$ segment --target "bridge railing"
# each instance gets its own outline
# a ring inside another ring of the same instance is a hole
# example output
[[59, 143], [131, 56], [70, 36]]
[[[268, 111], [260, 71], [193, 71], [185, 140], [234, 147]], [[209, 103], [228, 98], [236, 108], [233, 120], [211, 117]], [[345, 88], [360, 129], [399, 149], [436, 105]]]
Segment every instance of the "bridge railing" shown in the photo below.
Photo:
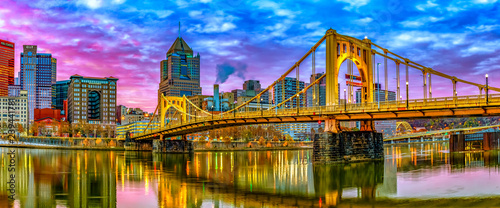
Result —
[[[487, 105], [486, 100], [486, 95], [481, 95], [458, 96], [452, 97], [443, 97], [423, 99], [416, 99], [408, 100], [408, 105], [406, 104], [406, 100], [394, 101], [386, 101], [367, 103], [343, 104], [331, 106], [304, 107], [296, 108], [281, 108], [270, 110], [265, 109], [253, 111], [248, 111], [242, 110], [238, 112], [220, 115], [213, 114], [213, 119], [211, 115], [203, 117], [192, 118], [187, 122], [172, 122], [162, 128], [135, 135], [135, 137], [138, 137], [163, 131], [190, 124], [198, 123], [201, 125], [206, 122], [242, 118], [252, 118], [254, 119], [270, 117], [280, 117], [306, 115], [314, 115], [342, 113], [371, 112], [379, 112], [405, 110], [413, 110], [430, 109], [438, 107], [448, 108], [455, 107], [471, 107]], [[489, 94], [488, 99], [489, 104], [500, 104], [500, 94]]]

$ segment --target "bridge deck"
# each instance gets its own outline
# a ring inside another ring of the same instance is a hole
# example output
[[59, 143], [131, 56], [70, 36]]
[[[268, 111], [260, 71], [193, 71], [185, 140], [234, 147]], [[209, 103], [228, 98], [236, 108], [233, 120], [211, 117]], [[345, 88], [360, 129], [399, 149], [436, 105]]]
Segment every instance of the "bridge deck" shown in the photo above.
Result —
[[152, 131], [148, 131], [142, 134], [134, 135], [133, 139], [152, 139], [161, 135], [168, 137], [176, 136], [231, 126], [255, 124], [272, 123], [303, 122], [311, 122], [328, 119], [335, 119], [339, 121], [362, 120], [379, 120], [402, 119], [446, 117], [481, 116], [493, 116], [500, 115], [500, 94], [490, 94], [488, 104], [484, 95], [449, 97], [409, 100], [407, 105], [405, 101], [389, 101], [377, 103], [348, 104], [344, 105], [312, 107], [306, 107], [290, 109], [280, 109], [244, 112], [237, 112], [219, 115], [192, 118], [187, 122], [180, 122], [168, 125], [158, 130]]

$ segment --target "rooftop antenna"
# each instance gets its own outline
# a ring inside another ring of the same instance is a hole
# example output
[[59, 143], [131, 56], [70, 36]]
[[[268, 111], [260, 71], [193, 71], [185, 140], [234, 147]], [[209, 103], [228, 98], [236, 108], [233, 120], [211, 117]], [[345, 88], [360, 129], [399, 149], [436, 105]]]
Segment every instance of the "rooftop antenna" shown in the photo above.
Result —
[[181, 38], [180, 31], [180, 22], [179, 20], [179, 25], [178, 30], [179, 40]]

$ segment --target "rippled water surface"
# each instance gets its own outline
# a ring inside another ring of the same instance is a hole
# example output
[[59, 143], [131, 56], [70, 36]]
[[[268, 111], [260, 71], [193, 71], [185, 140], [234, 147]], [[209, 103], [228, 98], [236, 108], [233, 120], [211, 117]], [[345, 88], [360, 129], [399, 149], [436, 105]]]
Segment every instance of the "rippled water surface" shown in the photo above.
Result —
[[[500, 173], [499, 166], [500, 156], [498, 151], [467, 153], [449, 153], [447, 143], [430, 143], [426, 144], [385, 146], [385, 159], [380, 161], [348, 164], [312, 164], [312, 150], [278, 151], [197, 152], [192, 154], [155, 154], [148, 152], [64, 150], [1, 148], [2, 166], [0, 170], [0, 207], [211, 207], [392, 207], [396, 206], [403, 207], [500, 207]], [[13, 190], [9, 190], [11, 175], [15, 176], [15, 200], [9, 200]], [[15, 165], [11, 165], [11, 154], [7, 153], [15, 149]], [[15, 171], [8, 170], [15, 166]]]

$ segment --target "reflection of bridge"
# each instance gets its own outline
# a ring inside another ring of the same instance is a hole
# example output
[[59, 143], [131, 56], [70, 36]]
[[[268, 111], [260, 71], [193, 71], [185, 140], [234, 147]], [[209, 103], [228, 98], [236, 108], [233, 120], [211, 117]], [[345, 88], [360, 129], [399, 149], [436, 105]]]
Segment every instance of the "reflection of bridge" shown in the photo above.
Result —
[[395, 141], [409, 139], [407, 138], [426, 137], [436, 135], [442, 135], [446, 133], [461, 132], [473, 132], [478, 130], [482, 130], [492, 128], [496, 128], [500, 127], [500, 125], [492, 125], [490, 126], [469, 127], [463, 128], [450, 129], [431, 131], [424, 132], [409, 134], [401, 135], [393, 137], [385, 138], [384, 137], [384, 141]]
[[[442, 117], [500, 115], [500, 96], [489, 94], [489, 90], [500, 91], [500, 89], [481, 84], [471, 82], [433, 70], [394, 53], [373, 43], [367, 38], [362, 40], [340, 34], [331, 28], [309, 51], [267, 88], [251, 99], [229, 111], [216, 115], [199, 108], [184, 97], [166, 97], [159, 92], [158, 105], [156, 111], [160, 115], [161, 125], [160, 130], [150, 131], [146, 129], [143, 134], [134, 135], [134, 139], [140, 140], [183, 135], [204, 130], [228, 126], [264, 123], [307, 122], [325, 120], [325, 131], [337, 133], [339, 126], [339, 121], [360, 121], [361, 131], [373, 131], [373, 120]], [[406, 100], [376, 103], [374, 97], [374, 70], [377, 54], [384, 59], [385, 100], [388, 100], [388, 60], [394, 62], [397, 79], [396, 86], [397, 98], [403, 97], [400, 91], [400, 65], [405, 66], [406, 86]], [[309, 57], [312, 64], [312, 74], [315, 74], [316, 62], [316, 51], [324, 41], [326, 45], [326, 73], [301, 91], [297, 80], [296, 95], [286, 98], [284, 92], [284, 80], [292, 71], [296, 71], [296, 79], [299, 80], [299, 66], [305, 67], [305, 60]], [[359, 104], [354, 104], [352, 86], [349, 90], [349, 97], [344, 96], [346, 102], [342, 103], [339, 96], [338, 76], [341, 64], [348, 59], [348, 68], [352, 69], [354, 63], [359, 70], [361, 85], [361, 99]], [[271, 89], [282, 87], [282, 102], [265, 110], [248, 112], [247, 108], [252, 101], [260, 102], [260, 96]], [[319, 91], [316, 86], [322, 79], [326, 79], [326, 106], [320, 106], [288, 108], [294, 106], [301, 106], [300, 101], [309, 88], [313, 91], [313, 103], [318, 103]], [[423, 99], [409, 99], [409, 67], [418, 70], [423, 74]], [[432, 98], [431, 74], [450, 81], [453, 86], [452, 97]], [[456, 86], [458, 82], [478, 87], [480, 95], [474, 96], [457, 96]], [[169, 108], [173, 108], [179, 116], [175, 123], [165, 124], [166, 116]], [[487, 95], [482, 95], [483, 89]]]

